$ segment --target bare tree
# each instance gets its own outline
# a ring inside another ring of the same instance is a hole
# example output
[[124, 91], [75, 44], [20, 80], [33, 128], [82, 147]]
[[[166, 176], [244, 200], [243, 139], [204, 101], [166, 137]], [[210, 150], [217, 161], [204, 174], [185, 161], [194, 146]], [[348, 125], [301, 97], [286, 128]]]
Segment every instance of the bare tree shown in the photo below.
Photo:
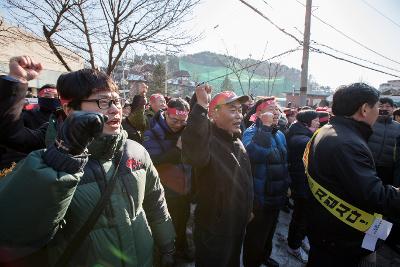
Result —
[[[226, 46], [225, 47], [226, 53], [223, 59], [219, 59], [220, 62], [235, 75], [238, 81], [242, 94], [250, 95], [252, 87], [252, 80], [257, 70], [262, 63], [264, 59], [267, 46], [266, 43], [261, 59], [257, 60], [252, 59], [250, 54], [248, 59], [241, 60], [236, 57], [230, 55], [228, 50]], [[246, 91], [244, 85], [245, 81], [247, 85], [247, 89]]]
[[[277, 76], [280, 72], [281, 68], [281, 64], [279, 63], [274, 63], [269, 61], [268, 63], [267, 78], [267, 83], [266, 92], [265, 92], [267, 96], [271, 96], [273, 93]], [[271, 85], [271, 81], [272, 79], [272, 83]]]
[[225, 67], [232, 71], [232, 72], [236, 77], [238, 81], [242, 94], [245, 94], [245, 91], [243, 86], [242, 79], [243, 68], [241, 62], [240, 64], [240, 59], [237, 58], [229, 55], [228, 53], [225, 57], [224, 63]]
[[110, 74], [128, 47], [138, 43], [152, 49], [158, 45], [168, 45], [177, 49], [182, 46], [196, 41], [199, 36], [194, 36], [180, 29], [180, 25], [184, 22], [199, 0], [23, 0], [7, 0], [5, 6], [14, 19], [16, 23], [37, 36], [43, 36], [52, 51], [67, 70], [72, 70], [67, 62], [68, 55], [62, 52], [60, 47], [64, 47], [70, 51], [78, 54], [84, 58], [91, 68], [96, 68], [96, 64], [101, 63], [105, 66], [106, 72]]
[[10, 26], [5, 23], [4, 18], [0, 17], [0, 45], [5, 45], [13, 40], [15, 40], [15, 36], [13, 33], [15, 30], [15, 28]]

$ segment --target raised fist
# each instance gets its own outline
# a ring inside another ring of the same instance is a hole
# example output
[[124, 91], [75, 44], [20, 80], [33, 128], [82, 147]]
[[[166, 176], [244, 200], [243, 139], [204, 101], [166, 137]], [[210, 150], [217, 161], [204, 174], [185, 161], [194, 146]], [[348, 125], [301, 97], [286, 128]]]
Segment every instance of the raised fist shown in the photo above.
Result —
[[208, 108], [208, 105], [211, 99], [211, 93], [212, 89], [210, 85], [204, 84], [206, 85], [201, 85], [197, 86], [195, 90], [197, 99], [197, 103], [205, 108]]
[[259, 115], [260, 119], [263, 124], [263, 125], [267, 126], [271, 126], [274, 122], [274, 114], [271, 112], [266, 112], [264, 113], [263, 113]]
[[43, 68], [41, 64], [42, 63], [36, 63], [31, 57], [27, 56], [17, 56], [19, 57], [14, 57], [10, 59], [9, 66], [9, 75], [14, 78], [18, 79], [21, 83], [26, 83], [31, 80], [37, 78]]
[[86, 148], [94, 138], [100, 136], [102, 133], [104, 124], [107, 120], [106, 116], [100, 113], [79, 111], [75, 111], [67, 117], [58, 133], [58, 137], [56, 141], [56, 147], [60, 150], [66, 153], [73, 155], [78, 155], [83, 153]]

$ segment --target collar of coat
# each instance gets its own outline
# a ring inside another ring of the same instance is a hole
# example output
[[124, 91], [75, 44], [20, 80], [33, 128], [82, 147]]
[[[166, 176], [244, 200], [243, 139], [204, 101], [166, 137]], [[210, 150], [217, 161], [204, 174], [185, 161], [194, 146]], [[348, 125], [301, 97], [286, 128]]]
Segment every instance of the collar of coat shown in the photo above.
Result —
[[119, 151], [124, 143], [126, 142], [127, 136], [126, 131], [121, 129], [120, 133], [115, 135], [106, 135], [96, 138], [92, 141], [88, 147], [88, 151], [90, 155], [89, 157], [94, 159], [103, 161], [112, 159], [117, 151]]
[[393, 116], [378, 116], [377, 122], [380, 123], [388, 123], [388, 124], [392, 123], [393, 120]]
[[371, 126], [366, 123], [361, 121], [357, 121], [352, 118], [341, 116], [335, 116], [331, 119], [330, 123], [333, 125], [336, 124], [340, 124], [345, 125], [354, 129], [359, 134], [367, 141], [373, 132]]
[[241, 137], [235, 134], [233, 136], [225, 130], [218, 127], [215, 123], [211, 123], [213, 132], [216, 137], [226, 141], [228, 142], [232, 142], [237, 140], [237, 139]]

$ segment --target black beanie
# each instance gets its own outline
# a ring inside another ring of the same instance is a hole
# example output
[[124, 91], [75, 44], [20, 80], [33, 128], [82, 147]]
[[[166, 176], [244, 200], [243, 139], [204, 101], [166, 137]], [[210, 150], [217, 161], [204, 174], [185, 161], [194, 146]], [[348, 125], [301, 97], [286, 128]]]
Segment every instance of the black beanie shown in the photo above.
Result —
[[317, 118], [318, 118], [318, 114], [316, 111], [312, 110], [303, 110], [299, 112], [298, 113], [296, 116], [296, 120], [305, 124], [308, 126], [311, 126], [311, 121]]

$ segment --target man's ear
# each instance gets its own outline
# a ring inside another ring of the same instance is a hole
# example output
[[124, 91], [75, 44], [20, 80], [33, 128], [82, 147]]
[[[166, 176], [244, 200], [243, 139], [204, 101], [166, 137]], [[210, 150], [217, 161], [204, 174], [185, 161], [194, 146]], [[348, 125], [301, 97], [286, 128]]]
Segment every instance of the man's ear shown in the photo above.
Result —
[[216, 109], [212, 110], [210, 110], [209, 113], [209, 117], [212, 121], [216, 121], [214, 120], [218, 117], [218, 113]]
[[368, 103], [364, 103], [360, 108], [359, 110], [360, 114], [363, 118], [366, 117], [367, 111]]

